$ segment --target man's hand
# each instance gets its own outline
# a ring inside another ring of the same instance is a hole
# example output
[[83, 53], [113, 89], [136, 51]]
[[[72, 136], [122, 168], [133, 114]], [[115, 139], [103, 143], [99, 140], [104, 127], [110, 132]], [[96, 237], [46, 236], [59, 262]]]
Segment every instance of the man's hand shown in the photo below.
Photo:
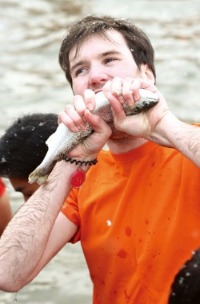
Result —
[[87, 127], [89, 123], [94, 131], [89, 137], [84, 140], [75, 148], [69, 153], [69, 156], [76, 159], [90, 160], [96, 158], [98, 153], [103, 147], [106, 143], [111, 134], [111, 130], [107, 123], [98, 116], [92, 113], [92, 111], [95, 107], [95, 93], [91, 90], [87, 89], [85, 92], [84, 97], [77, 95], [74, 96], [74, 105], [68, 105], [64, 111], [59, 116], [59, 120], [67, 126], [70, 131], [75, 132], [79, 132]]
[[[151, 81], [139, 78], [135, 79], [128, 78], [122, 79], [118, 77], [114, 77], [111, 81], [107, 82], [103, 89], [104, 93], [108, 99], [111, 105], [114, 119], [115, 128], [120, 131], [136, 137], [142, 137], [152, 141], [152, 137], [157, 131], [157, 127], [164, 116], [168, 114], [169, 110], [165, 100], [158, 90]], [[159, 97], [159, 103], [152, 108], [148, 110], [132, 116], [126, 116], [123, 108], [123, 104], [125, 103], [131, 106], [140, 99], [140, 94], [139, 89], [145, 89], [150, 91], [154, 93]]]

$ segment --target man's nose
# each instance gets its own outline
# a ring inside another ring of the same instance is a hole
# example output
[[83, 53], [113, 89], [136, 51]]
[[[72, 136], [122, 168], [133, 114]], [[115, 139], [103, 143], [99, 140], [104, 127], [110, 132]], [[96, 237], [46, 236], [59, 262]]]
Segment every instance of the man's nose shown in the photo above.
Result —
[[105, 72], [105, 70], [100, 67], [94, 67], [90, 69], [89, 84], [91, 88], [92, 88], [104, 85], [109, 79], [109, 77]]

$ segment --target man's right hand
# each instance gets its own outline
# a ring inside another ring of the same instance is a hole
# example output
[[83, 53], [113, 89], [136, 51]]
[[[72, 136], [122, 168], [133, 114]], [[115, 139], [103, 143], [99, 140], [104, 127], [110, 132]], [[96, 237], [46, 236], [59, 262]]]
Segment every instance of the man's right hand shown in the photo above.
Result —
[[84, 95], [84, 97], [77, 95], [74, 96], [74, 105], [68, 105], [65, 110], [65, 111], [59, 114], [59, 121], [65, 124], [70, 131], [75, 133], [85, 129], [87, 124], [89, 123], [94, 131], [89, 137], [84, 140], [80, 142], [80, 144], [71, 151], [68, 155], [73, 158], [83, 160], [91, 160], [96, 158], [99, 152], [103, 147], [106, 143], [112, 132], [110, 128], [106, 122], [101, 118], [97, 115], [93, 114], [92, 111], [95, 107], [95, 94], [92, 90], [86, 89]]

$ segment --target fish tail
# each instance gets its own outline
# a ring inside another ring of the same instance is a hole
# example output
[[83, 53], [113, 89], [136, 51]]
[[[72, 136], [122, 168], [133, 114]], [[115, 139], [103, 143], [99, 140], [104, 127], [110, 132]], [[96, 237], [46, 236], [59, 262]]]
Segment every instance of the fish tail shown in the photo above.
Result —
[[41, 169], [36, 169], [29, 175], [28, 180], [30, 184], [37, 182], [40, 185], [44, 183], [46, 181], [47, 181], [49, 174], [44, 174], [43, 170]]
[[48, 177], [54, 166], [57, 160], [56, 158], [49, 166], [46, 166], [46, 167], [41, 164], [29, 175], [28, 180], [30, 184], [36, 182], [40, 185], [47, 181]]

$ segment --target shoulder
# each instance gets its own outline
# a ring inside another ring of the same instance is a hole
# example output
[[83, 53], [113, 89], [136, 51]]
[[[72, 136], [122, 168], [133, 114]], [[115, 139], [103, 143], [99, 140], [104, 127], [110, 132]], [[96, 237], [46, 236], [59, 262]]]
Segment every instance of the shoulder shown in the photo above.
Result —
[[6, 187], [1, 177], [0, 180], [0, 196], [2, 196], [6, 188]]

